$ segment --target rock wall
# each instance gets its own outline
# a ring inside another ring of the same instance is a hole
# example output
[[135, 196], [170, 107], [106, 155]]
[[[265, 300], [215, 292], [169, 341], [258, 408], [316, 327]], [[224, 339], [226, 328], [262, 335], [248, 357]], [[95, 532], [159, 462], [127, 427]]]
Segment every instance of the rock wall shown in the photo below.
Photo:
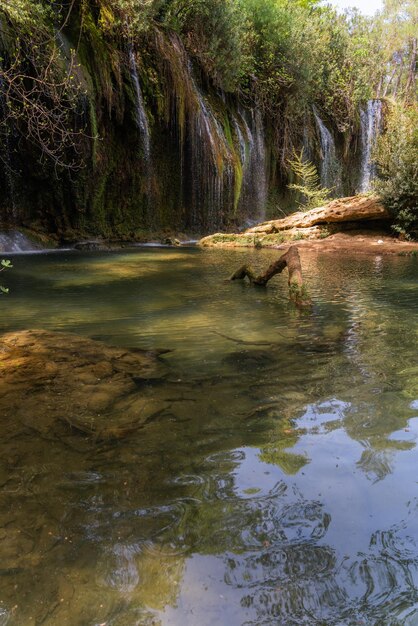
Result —
[[[74, 78], [80, 86], [77, 113], [71, 123], [84, 130], [74, 149], [77, 166], [72, 169], [58, 167], [26, 136], [24, 125], [18, 121], [8, 125], [3, 137], [0, 164], [0, 224], [16, 225], [55, 234], [64, 242], [94, 236], [138, 239], [163, 230], [203, 234], [265, 219], [270, 196], [285, 209], [295, 206], [295, 199], [287, 189], [286, 159], [275, 148], [268, 119], [248, 100], [215, 89], [199, 66], [189, 57], [179, 36], [157, 26], [137, 41], [126, 41], [112, 37], [103, 25], [103, 17], [90, 11], [82, 15], [74, 10], [67, 24], [56, 34], [59, 63], [68, 70], [75, 49]], [[324, 151], [324, 123], [315, 109], [306, 120], [311, 130], [299, 129], [301, 145], [308, 138], [308, 153], [328, 180], [333, 170], [338, 171], [338, 188], [347, 192], [354, 190], [351, 178], [341, 179], [341, 166], [329, 161], [342, 158], [341, 137], [334, 142], [334, 133], [327, 129], [329, 153]], [[10, 63], [13, 53], [7, 31], [10, 26], [3, 16], [0, 40], [0, 56]], [[7, 114], [4, 94], [0, 83], [0, 118]]]

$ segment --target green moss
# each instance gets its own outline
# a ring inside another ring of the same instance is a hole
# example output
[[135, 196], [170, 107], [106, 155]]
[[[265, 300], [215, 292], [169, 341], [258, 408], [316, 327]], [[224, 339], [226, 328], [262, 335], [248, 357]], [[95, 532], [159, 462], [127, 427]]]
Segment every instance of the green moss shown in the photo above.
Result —
[[242, 190], [243, 180], [243, 168], [240, 159], [238, 141], [238, 137], [233, 137], [229, 117], [225, 110], [223, 117], [223, 124], [225, 136], [227, 142], [233, 159], [234, 181], [233, 208], [233, 216], [236, 217]]
[[292, 235], [292, 240], [296, 241], [303, 240], [304, 238], [304, 236], [302, 232], [298, 231]]
[[89, 97], [89, 113], [90, 129], [92, 140], [92, 152], [91, 150], [92, 158], [92, 164], [93, 168], [95, 167], [97, 158], [97, 146], [99, 138], [98, 122], [97, 119], [95, 102]]
[[234, 208], [234, 217], [237, 213], [239, 202], [241, 196], [243, 181], [243, 171], [242, 166], [239, 159], [235, 158], [234, 161], [234, 200], [233, 204]]
[[310, 305], [310, 299], [309, 292], [307, 287], [304, 283], [300, 286], [297, 282], [293, 282], [289, 284], [289, 292], [290, 300], [295, 303], [301, 305]]

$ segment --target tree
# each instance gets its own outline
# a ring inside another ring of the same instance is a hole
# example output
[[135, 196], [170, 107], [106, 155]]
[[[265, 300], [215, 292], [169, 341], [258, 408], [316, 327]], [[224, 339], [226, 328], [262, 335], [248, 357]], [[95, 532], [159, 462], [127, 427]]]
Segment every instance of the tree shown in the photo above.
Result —
[[394, 219], [394, 230], [405, 238], [418, 238], [418, 163], [417, 159], [418, 149], [418, 105], [412, 105], [407, 108], [398, 103], [393, 105], [387, 121], [387, 129], [384, 135], [379, 140], [375, 157], [379, 172], [379, 178], [376, 184], [376, 189], [381, 196], [385, 205], [392, 214]]
[[382, 96], [390, 95], [404, 99], [409, 102], [416, 100], [417, 44], [418, 16], [418, 6], [415, 0], [385, 0], [384, 9], [380, 17], [381, 39], [383, 50], [383, 61], [381, 69], [382, 77]]
[[[76, 51], [72, 49], [65, 51], [60, 29], [53, 27], [53, 19], [57, 18], [46, 5], [30, 0], [0, 0], [0, 8], [8, 21], [2, 24], [2, 38], [8, 41], [8, 50], [3, 52], [0, 58], [0, 97], [2, 101], [0, 125], [0, 132], [6, 136], [12, 127], [17, 130], [21, 137], [30, 142], [37, 148], [40, 161], [47, 159], [52, 160], [56, 168], [76, 169], [82, 167], [82, 156], [81, 141], [86, 135], [86, 123], [81, 114], [81, 102], [83, 91], [78, 74], [76, 60]], [[74, 0], [70, 4], [68, 11], [72, 11]], [[67, 12], [62, 19], [64, 23], [68, 18]]]

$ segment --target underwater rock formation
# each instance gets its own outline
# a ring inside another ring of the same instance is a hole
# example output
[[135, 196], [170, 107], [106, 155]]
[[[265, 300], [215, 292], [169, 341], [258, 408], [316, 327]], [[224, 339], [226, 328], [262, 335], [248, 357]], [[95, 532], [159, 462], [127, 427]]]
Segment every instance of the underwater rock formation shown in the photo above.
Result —
[[13, 428], [28, 427], [42, 434], [47, 434], [63, 424], [80, 432], [101, 439], [119, 438], [141, 427], [150, 419], [164, 411], [167, 403], [158, 400], [158, 394], [148, 394], [143, 383], [162, 378], [166, 371], [165, 366], [156, 353], [139, 350], [129, 350], [108, 346], [100, 342], [76, 335], [42, 330], [29, 330], [3, 334], [0, 343], [0, 362], [2, 374], [2, 382], [0, 392], [0, 411], [3, 420], [10, 420]]

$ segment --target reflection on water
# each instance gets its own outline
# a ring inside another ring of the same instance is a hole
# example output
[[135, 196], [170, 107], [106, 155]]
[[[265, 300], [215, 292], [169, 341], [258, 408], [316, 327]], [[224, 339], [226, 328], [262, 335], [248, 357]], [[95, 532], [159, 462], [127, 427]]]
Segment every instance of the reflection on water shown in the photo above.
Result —
[[169, 370], [165, 379], [147, 383], [146, 394], [158, 396], [168, 408], [140, 430], [120, 441], [95, 441], [65, 427], [51, 431], [20, 422], [0, 421], [0, 625], [93, 626], [323, 625], [348, 626], [360, 625], [418, 625], [418, 482], [416, 478], [418, 422], [418, 264], [415, 258], [343, 258], [309, 254], [302, 258], [315, 305], [312, 312], [297, 312], [287, 301], [286, 277], [277, 277], [266, 290], [222, 282], [239, 265], [248, 260], [263, 268], [278, 252], [144, 249], [131, 252], [91, 253], [15, 257], [11, 295], [1, 301], [3, 330], [38, 328], [75, 332], [119, 346], [172, 349], [164, 358]]

